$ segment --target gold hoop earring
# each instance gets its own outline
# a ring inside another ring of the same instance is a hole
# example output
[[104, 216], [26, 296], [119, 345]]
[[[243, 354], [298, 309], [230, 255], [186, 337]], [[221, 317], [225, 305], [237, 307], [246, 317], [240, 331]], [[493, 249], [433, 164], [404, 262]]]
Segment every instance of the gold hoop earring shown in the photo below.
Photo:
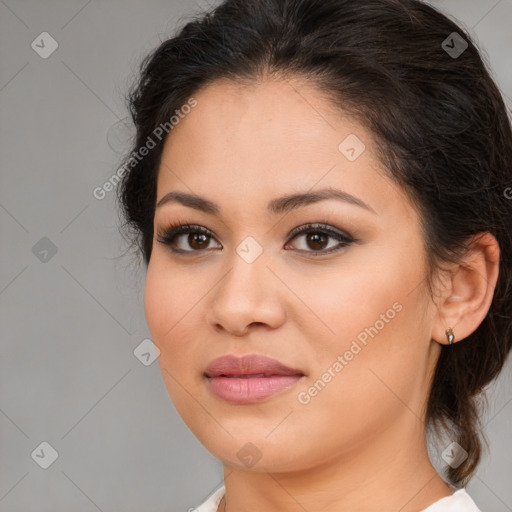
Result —
[[448, 341], [449, 345], [452, 345], [454, 340], [454, 334], [452, 329], [451, 327], [446, 330], [446, 334]]

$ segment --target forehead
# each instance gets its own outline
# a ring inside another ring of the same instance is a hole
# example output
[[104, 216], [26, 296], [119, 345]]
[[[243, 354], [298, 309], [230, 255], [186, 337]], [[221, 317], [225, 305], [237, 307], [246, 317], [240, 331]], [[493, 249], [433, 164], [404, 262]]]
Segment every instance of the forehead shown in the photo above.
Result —
[[341, 113], [310, 84], [304, 81], [292, 80], [266, 79], [260, 82], [244, 85], [226, 80], [216, 82], [208, 86], [195, 95], [197, 105], [173, 130], [168, 138], [167, 149], [172, 150], [175, 146], [188, 147], [194, 145], [197, 149], [214, 151], [219, 153], [228, 149], [230, 153], [251, 152], [253, 157], [270, 155], [275, 156], [287, 149], [292, 149], [294, 155], [307, 149], [301, 144], [307, 140], [312, 149], [328, 148], [336, 143]]
[[[378, 211], [388, 208], [389, 200], [401, 195], [400, 191], [384, 174], [382, 166], [374, 155], [374, 141], [372, 135], [353, 119], [345, 115], [313, 86], [305, 81], [268, 79], [251, 85], [243, 85], [225, 80], [213, 83], [193, 96], [198, 103], [171, 131], [164, 146], [158, 178], [157, 201], [170, 190], [179, 190], [216, 198], [216, 202], [250, 201], [252, 197], [257, 201], [264, 195], [266, 200], [277, 195], [328, 186], [342, 188], [348, 192], [362, 197]], [[352, 162], [340, 148], [345, 140], [361, 142], [362, 153]]]

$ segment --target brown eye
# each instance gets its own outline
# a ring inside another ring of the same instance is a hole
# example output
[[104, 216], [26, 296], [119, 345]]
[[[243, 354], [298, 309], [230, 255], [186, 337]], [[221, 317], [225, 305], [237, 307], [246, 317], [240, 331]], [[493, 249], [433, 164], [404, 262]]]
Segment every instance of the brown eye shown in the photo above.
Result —
[[[336, 252], [355, 242], [354, 238], [341, 232], [336, 231], [325, 224], [310, 224], [299, 227], [291, 233], [290, 240], [304, 238], [304, 242], [298, 250], [301, 252], [309, 253], [314, 256], [320, 256]], [[210, 242], [215, 239], [209, 230], [200, 226], [185, 224], [168, 227], [158, 239], [160, 243], [169, 246], [171, 252], [179, 254], [205, 252], [210, 249]], [[329, 240], [338, 241], [329, 247]]]
[[[328, 226], [321, 224], [302, 226], [292, 233], [292, 240], [303, 238], [302, 246], [297, 250], [310, 253], [315, 256], [336, 252], [346, 246], [350, 245], [355, 241], [352, 237], [331, 229]], [[330, 238], [339, 242], [328, 247]]]
[[306, 235], [306, 242], [307, 246], [316, 250], [324, 250], [330, 236], [320, 233], [310, 233]]
[[201, 226], [188, 225], [188, 224], [168, 228], [163, 235], [158, 238], [159, 242], [170, 247], [171, 252], [182, 253], [186, 253], [203, 252], [209, 248], [210, 242], [213, 238], [210, 232]]
[[193, 233], [188, 235], [186, 239], [189, 246], [196, 250], [203, 250], [207, 248], [209, 244], [209, 236], [201, 233]]

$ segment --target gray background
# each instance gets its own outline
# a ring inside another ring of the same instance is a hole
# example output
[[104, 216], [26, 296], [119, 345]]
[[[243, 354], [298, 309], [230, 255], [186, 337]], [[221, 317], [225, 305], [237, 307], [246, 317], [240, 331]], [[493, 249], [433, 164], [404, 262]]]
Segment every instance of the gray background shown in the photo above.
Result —
[[[121, 121], [127, 117], [123, 96], [143, 55], [171, 33], [177, 24], [209, 4], [205, 1], [168, 0], [45, 0], [6, 0], [0, 3], [0, 216], [2, 240], [0, 286], [1, 355], [0, 360], [0, 512], [84, 512], [185, 511], [201, 503], [222, 481], [221, 464], [197, 441], [175, 411], [163, 383], [157, 362], [147, 367], [132, 352], [146, 338], [150, 338], [143, 312], [144, 271], [122, 255], [126, 247], [119, 233], [113, 191], [100, 201], [91, 194], [115, 172], [130, 132]], [[492, 456], [485, 456], [468, 489], [484, 512], [512, 511], [512, 489], [510, 485], [512, 445], [512, 365], [511, 361], [489, 391], [489, 409], [484, 421]], [[508, 102], [512, 107], [512, 0], [449, 0], [432, 2], [464, 25], [472, 33]], [[44, 60], [32, 48], [30, 43], [46, 30], [58, 43], [58, 49]], [[42, 469], [31, 455], [44, 440], [57, 450], [59, 458], [47, 469]]]

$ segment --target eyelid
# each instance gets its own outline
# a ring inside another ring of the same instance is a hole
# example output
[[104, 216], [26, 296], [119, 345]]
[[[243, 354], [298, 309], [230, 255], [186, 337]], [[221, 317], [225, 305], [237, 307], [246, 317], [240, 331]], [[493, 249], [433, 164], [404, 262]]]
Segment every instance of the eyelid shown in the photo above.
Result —
[[158, 230], [157, 237], [157, 241], [165, 245], [169, 246], [171, 252], [178, 254], [196, 253], [197, 254], [206, 252], [206, 250], [201, 251], [174, 249], [170, 248], [175, 239], [187, 233], [199, 233], [208, 236], [212, 239], [216, 240], [216, 237], [211, 230], [200, 225], [194, 224], [184, 223], [176, 221], [171, 223], [161, 230]]
[[329, 234], [334, 237], [339, 237], [348, 241], [349, 240], [353, 242], [357, 241], [356, 238], [349, 233], [336, 227], [331, 225], [328, 221], [319, 221], [317, 222], [312, 222], [303, 224], [291, 230], [287, 236], [287, 239], [291, 238], [292, 239], [299, 235], [312, 231], [318, 230]]
[[[308, 253], [314, 256], [326, 256], [340, 251], [346, 247], [360, 241], [349, 233], [336, 227], [331, 225], [329, 221], [313, 222], [305, 223], [291, 230], [287, 236], [286, 247], [297, 238], [304, 234], [318, 232], [325, 234], [330, 238], [337, 240], [337, 247], [315, 251], [301, 250], [297, 250], [298, 253]], [[211, 230], [200, 225], [176, 221], [169, 223], [166, 228], [158, 231], [158, 242], [168, 246], [171, 253], [181, 255], [200, 255], [211, 251], [211, 249], [195, 250], [185, 250], [170, 247], [174, 244], [175, 239], [187, 233], [200, 233], [210, 237], [221, 245], [216, 236]]]

